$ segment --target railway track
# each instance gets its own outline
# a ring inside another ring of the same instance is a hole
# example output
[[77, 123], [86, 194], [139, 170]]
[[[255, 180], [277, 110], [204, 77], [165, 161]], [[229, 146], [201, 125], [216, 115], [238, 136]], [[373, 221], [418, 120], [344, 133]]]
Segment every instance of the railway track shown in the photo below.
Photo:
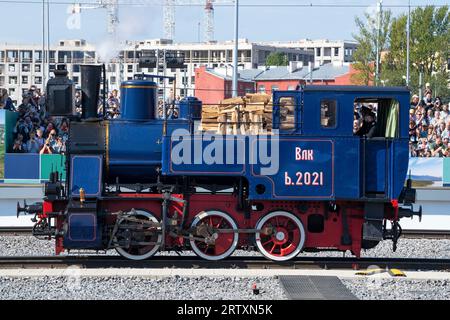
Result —
[[208, 261], [192, 256], [156, 256], [151, 259], [142, 261], [134, 261], [126, 260], [116, 256], [63, 256], [58, 257], [54, 256], [26, 257], [0, 257], [0, 269], [13, 268], [65, 268], [69, 266], [77, 266], [83, 268], [176, 268], [231, 269], [356, 269], [365, 269], [371, 266], [376, 266], [380, 268], [396, 268], [404, 270], [433, 270], [450, 271], [450, 259], [426, 259], [404, 258], [357, 258], [300, 257], [291, 261], [282, 263], [278, 262], [270, 261], [262, 257], [231, 257], [225, 260], [219, 261]]
[[0, 235], [31, 235], [32, 231], [32, 227], [0, 227]]
[[450, 230], [403, 230], [402, 235], [402, 237], [407, 238], [413, 238], [418, 239], [416, 238], [431, 239], [450, 239]]

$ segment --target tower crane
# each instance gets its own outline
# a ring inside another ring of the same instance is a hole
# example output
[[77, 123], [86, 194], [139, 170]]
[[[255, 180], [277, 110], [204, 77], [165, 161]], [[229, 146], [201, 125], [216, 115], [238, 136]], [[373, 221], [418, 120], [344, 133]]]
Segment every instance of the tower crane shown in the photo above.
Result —
[[72, 5], [72, 12], [77, 12], [78, 14], [81, 10], [98, 9], [106, 9], [108, 18], [107, 30], [109, 35], [115, 38], [118, 24], [119, 24], [118, 9], [118, 0], [97, 0], [97, 4], [84, 4], [76, 3]]
[[207, 43], [214, 40], [214, 4], [230, 4], [234, 3], [234, 0], [164, 0], [163, 14], [164, 32], [164, 38], [174, 40], [175, 26], [175, 9], [176, 5], [204, 5], [204, 23], [205, 27], [204, 32], [204, 39]]

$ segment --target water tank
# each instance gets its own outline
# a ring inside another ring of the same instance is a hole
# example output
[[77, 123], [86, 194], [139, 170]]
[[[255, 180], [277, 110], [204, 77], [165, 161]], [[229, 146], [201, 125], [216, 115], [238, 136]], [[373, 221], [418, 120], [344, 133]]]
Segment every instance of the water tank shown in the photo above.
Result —
[[144, 80], [130, 80], [121, 83], [121, 119], [136, 121], [143, 121], [155, 119], [156, 94], [157, 92], [157, 85], [155, 82]]

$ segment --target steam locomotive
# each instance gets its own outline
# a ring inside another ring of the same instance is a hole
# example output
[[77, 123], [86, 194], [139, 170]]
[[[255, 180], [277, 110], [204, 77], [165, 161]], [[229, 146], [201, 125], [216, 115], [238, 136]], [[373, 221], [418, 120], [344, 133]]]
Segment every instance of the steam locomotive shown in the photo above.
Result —
[[[35, 214], [33, 234], [55, 240], [55, 254], [74, 249], [93, 250], [115, 249], [124, 258], [136, 260], [147, 259], [159, 252], [191, 250], [200, 257], [209, 260], [219, 260], [229, 257], [236, 249], [257, 250], [264, 256], [275, 261], [287, 261], [302, 252], [325, 250], [349, 251], [359, 257], [362, 249], [374, 248], [381, 240], [390, 239], [396, 244], [401, 234], [400, 218], [421, 215], [421, 209], [414, 208], [415, 194], [409, 178], [405, 185], [408, 165], [408, 112], [410, 91], [406, 88], [335, 86], [307, 86], [295, 91], [274, 91], [270, 127], [256, 134], [203, 132], [201, 124], [202, 102], [192, 96], [177, 103], [178, 115], [165, 113], [158, 119], [156, 107], [157, 85], [150, 76], [140, 75], [121, 84], [121, 116], [117, 119], [106, 119], [97, 113], [102, 66], [86, 65], [81, 68], [82, 116], [74, 115], [73, 92], [74, 86], [63, 67], [55, 71], [55, 77], [47, 83], [47, 112], [54, 116], [63, 116], [71, 119], [66, 158], [66, 180], [62, 181], [60, 172], [52, 172], [46, 185], [43, 202], [18, 207], [17, 213]], [[355, 135], [353, 131], [354, 109], [358, 105], [376, 105], [376, 134], [371, 138]]]

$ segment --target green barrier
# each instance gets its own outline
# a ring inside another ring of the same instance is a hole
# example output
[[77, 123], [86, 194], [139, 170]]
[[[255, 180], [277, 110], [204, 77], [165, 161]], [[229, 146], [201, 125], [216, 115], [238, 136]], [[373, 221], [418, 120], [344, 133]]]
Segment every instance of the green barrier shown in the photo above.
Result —
[[447, 187], [450, 186], [450, 158], [444, 158], [443, 161], [443, 185]]
[[63, 174], [60, 177], [61, 180], [65, 180], [66, 176], [65, 163], [66, 159], [64, 155], [52, 154], [42, 154], [40, 160], [40, 180], [48, 180], [51, 172], [56, 170]]
[[5, 113], [4, 117], [5, 121], [5, 133], [4, 138], [5, 144], [5, 148], [7, 152], [12, 152], [13, 142], [14, 144], [13, 137], [13, 131], [17, 122], [18, 116], [19, 114], [16, 112], [7, 111], [3, 110], [4, 114]]
[[0, 179], [4, 179], [4, 166], [5, 148], [5, 110], [0, 110]]

